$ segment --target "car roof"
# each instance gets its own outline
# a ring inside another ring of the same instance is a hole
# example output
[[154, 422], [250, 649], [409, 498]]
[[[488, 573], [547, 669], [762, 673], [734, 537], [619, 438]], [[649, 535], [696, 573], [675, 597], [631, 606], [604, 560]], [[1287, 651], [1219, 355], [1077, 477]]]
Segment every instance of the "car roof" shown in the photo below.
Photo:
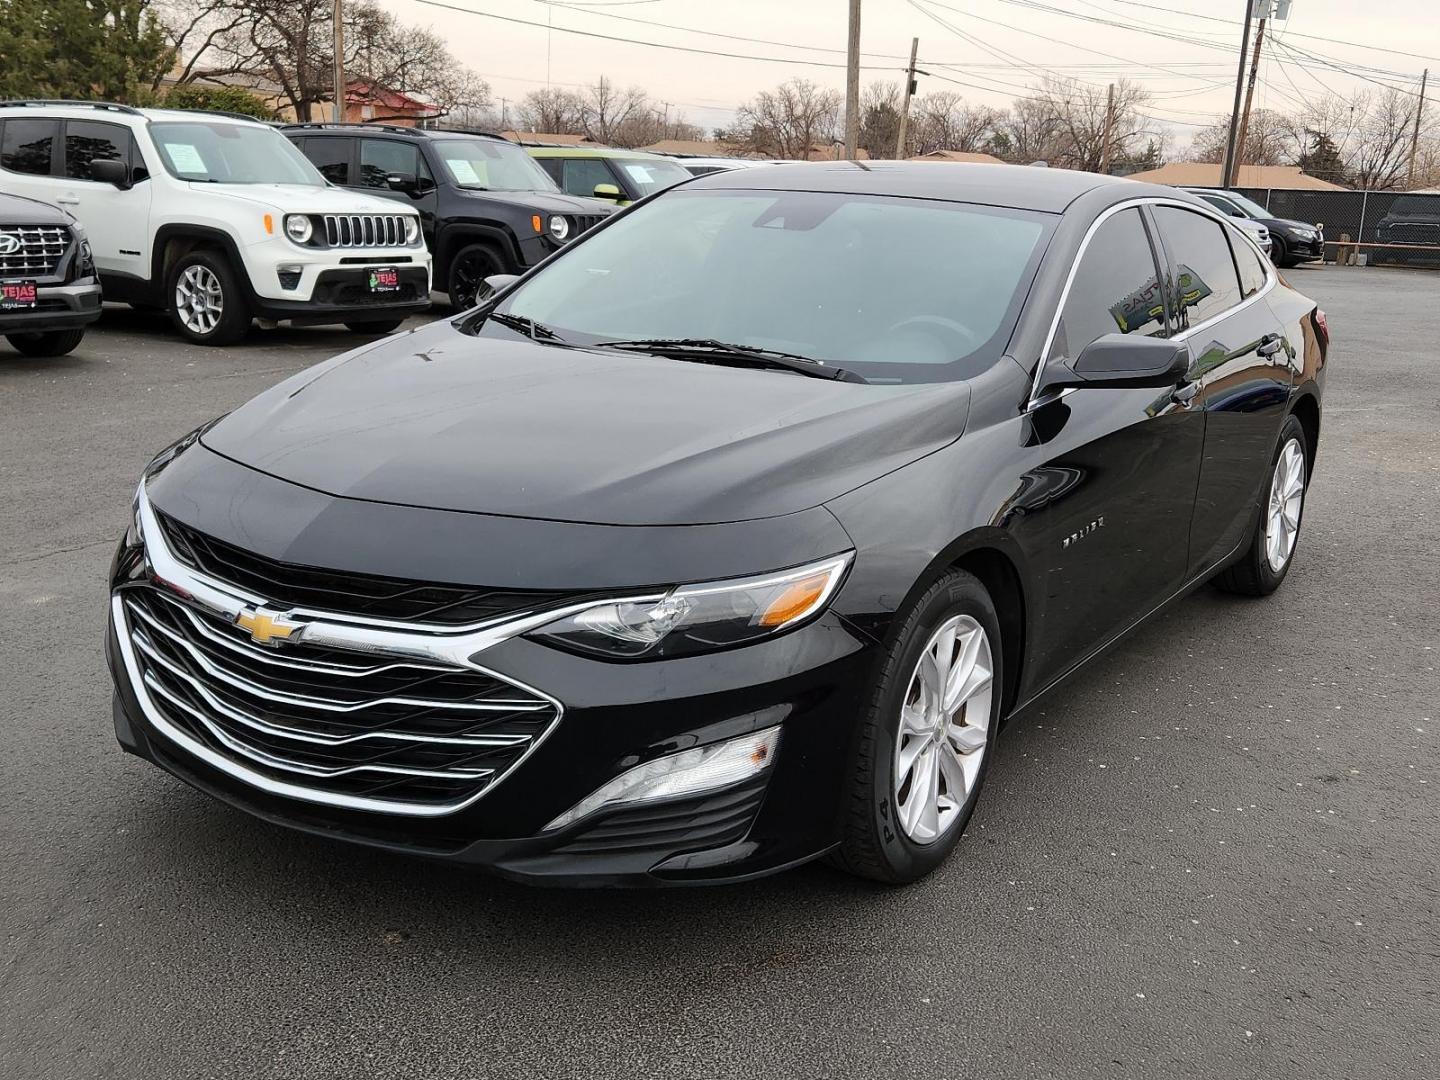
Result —
[[147, 121], [205, 121], [255, 125], [270, 127], [265, 121], [240, 114], [220, 111], [153, 108], [141, 108], [104, 102], [30, 100], [0, 101], [0, 113], [13, 118], [31, 116], [39, 118], [88, 119], [138, 126]]
[[326, 122], [296, 122], [279, 125], [283, 133], [320, 137], [351, 137], [362, 132], [372, 135], [387, 135], [436, 140], [478, 139], [493, 142], [510, 142], [502, 136], [492, 132], [478, 130], [438, 129], [428, 129], [390, 124], [357, 121], [344, 123]]
[[595, 158], [617, 158], [650, 160], [677, 163], [676, 159], [644, 151], [607, 147], [589, 147], [522, 144], [534, 157]]
[[703, 175], [685, 184], [686, 190], [739, 188], [869, 194], [936, 199], [1059, 213], [1086, 192], [1102, 189], [1112, 192], [1114, 201], [1145, 197], [1174, 197], [1176, 189], [1086, 172], [1029, 166], [973, 163], [892, 161], [779, 163], [762, 168], [731, 170]]

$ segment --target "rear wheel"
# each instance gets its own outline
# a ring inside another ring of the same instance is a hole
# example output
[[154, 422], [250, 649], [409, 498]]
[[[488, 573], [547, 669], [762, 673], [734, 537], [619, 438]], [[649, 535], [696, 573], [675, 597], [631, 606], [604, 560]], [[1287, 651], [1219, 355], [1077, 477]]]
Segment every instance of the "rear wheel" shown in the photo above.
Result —
[[396, 319], [362, 322], [348, 322], [344, 324], [347, 329], [356, 333], [370, 334], [378, 336], [390, 333], [400, 327], [406, 321], [402, 319]]
[[172, 321], [181, 334], [194, 343], [212, 346], [227, 345], [239, 341], [250, 328], [251, 314], [237, 276], [224, 255], [210, 250], [198, 250], [181, 257], [172, 268], [170, 281], [171, 313]]
[[1001, 707], [1002, 665], [998, 621], [992, 600], [979, 580], [964, 571], [952, 571], [940, 579], [902, 616], [899, 633], [888, 650], [858, 734], [851, 770], [842, 845], [831, 857], [836, 866], [861, 876], [896, 884], [914, 881], [939, 867], [958, 841], [978, 800], [998, 726]]
[[56, 357], [68, 354], [78, 346], [86, 333], [83, 328], [51, 331], [6, 334], [8, 342], [23, 355], [35, 357]]
[[448, 294], [453, 308], [457, 311], [464, 311], [474, 307], [486, 277], [506, 272], [500, 259], [492, 247], [482, 244], [472, 244], [458, 251], [451, 263], [448, 285]]
[[1251, 543], [1242, 557], [1214, 579], [1214, 584], [1224, 591], [1253, 596], [1265, 596], [1275, 591], [1288, 573], [1297, 544], [1308, 480], [1307, 442], [1303, 426], [1295, 416], [1286, 419], [1273, 459], [1269, 483], [1252, 536]]

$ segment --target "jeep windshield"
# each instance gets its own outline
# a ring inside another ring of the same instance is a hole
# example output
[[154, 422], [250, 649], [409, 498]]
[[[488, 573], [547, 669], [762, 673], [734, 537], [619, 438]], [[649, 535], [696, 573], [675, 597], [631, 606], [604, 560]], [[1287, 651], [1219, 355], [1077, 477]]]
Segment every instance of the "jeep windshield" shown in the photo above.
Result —
[[150, 132], [166, 169], [179, 180], [234, 184], [285, 184], [326, 187], [328, 182], [289, 140], [270, 127], [218, 121], [151, 122]]
[[[506, 296], [498, 311], [550, 329], [562, 343], [590, 348], [608, 346], [670, 357], [680, 346], [760, 350], [846, 369], [873, 383], [923, 383], [965, 379], [992, 365], [1003, 352], [1056, 218], [1043, 213], [936, 200], [836, 193], [683, 188], [666, 192], [556, 255]], [[520, 332], [482, 322], [475, 326], [481, 334]]]
[[437, 139], [434, 148], [451, 180], [459, 187], [470, 190], [555, 192], [559, 189], [550, 177], [525, 150], [509, 142], [470, 138]]

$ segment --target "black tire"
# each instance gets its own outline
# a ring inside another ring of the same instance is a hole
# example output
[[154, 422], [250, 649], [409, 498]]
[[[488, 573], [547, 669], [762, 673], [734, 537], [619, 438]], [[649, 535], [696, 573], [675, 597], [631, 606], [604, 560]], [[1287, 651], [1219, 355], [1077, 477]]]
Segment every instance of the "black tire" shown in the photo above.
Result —
[[[1286, 419], [1270, 461], [1270, 469], [1262, 489], [1261, 500], [1249, 545], [1241, 557], [1211, 581], [1221, 591], [1255, 597], [1266, 596], [1274, 592], [1284, 580], [1293, 564], [1303, 517], [1304, 503], [1310, 477], [1310, 465], [1307, 439], [1302, 424], [1293, 414]], [[1298, 445], [1302, 470], [1300, 502], [1296, 510], [1293, 544], [1278, 571], [1273, 567], [1267, 553], [1267, 532], [1268, 512], [1276, 469], [1283, 453], [1292, 442]]]
[[62, 330], [6, 334], [7, 340], [17, 351], [26, 356], [37, 357], [56, 357], [65, 355], [73, 351], [81, 342], [85, 334], [84, 328]]
[[496, 250], [490, 245], [477, 243], [466, 246], [457, 252], [451, 262], [446, 289], [452, 306], [456, 312], [468, 310], [475, 305], [477, 295], [486, 277], [507, 272]]
[[[251, 313], [246, 295], [236, 272], [225, 255], [217, 251], [200, 249], [181, 257], [172, 267], [167, 283], [168, 310], [173, 324], [181, 335], [193, 343], [209, 346], [221, 346], [235, 343], [244, 337], [251, 325]], [[182, 279], [192, 267], [201, 268], [213, 278], [219, 291], [218, 301], [220, 309], [218, 318], [208, 325], [187, 325], [186, 316], [181, 310], [181, 297], [177, 295]]]
[[[1004, 664], [998, 620], [991, 597], [977, 578], [963, 571], [951, 571], [934, 583], [909, 609], [897, 615], [898, 629], [887, 648], [853, 746], [842, 825], [842, 845], [829, 857], [832, 864], [850, 873], [893, 885], [914, 882], [943, 864], [964, 831], [983, 786], [999, 726], [1004, 684]], [[992, 653], [990, 704], [985, 743], [977, 774], [963, 802], [939, 836], [923, 844], [911, 838], [901, 826], [899, 796], [894, 781], [895, 755], [901, 744], [901, 712], [921, 658], [935, 632], [956, 615], [969, 616], [984, 632]]]
[[396, 319], [383, 320], [364, 322], [347, 322], [343, 324], [349, 330], [356, 333], [371, 334], [377, 336], [385, 335], [399, 328], [406, 321], [402, 318]]
[[1272, 233], [1271, 241], [1272, 245], [1271, 259], [1274, 265], [1280, 268], [1289, 268], [1295, 265], [1291, 259], [1286, 245], [1283, 239]]

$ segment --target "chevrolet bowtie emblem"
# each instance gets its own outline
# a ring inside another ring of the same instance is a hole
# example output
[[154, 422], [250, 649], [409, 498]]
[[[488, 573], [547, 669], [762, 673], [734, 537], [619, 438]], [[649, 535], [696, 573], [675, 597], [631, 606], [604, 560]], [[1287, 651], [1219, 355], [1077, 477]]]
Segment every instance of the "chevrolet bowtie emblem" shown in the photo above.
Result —
[[249, 633], [253, 641], [262, 645], [270, 645], [298, 636], [304, 625], [291, 621], [282, 615], [260, 608], [243, 610], [236, 618], [236, 624]]

